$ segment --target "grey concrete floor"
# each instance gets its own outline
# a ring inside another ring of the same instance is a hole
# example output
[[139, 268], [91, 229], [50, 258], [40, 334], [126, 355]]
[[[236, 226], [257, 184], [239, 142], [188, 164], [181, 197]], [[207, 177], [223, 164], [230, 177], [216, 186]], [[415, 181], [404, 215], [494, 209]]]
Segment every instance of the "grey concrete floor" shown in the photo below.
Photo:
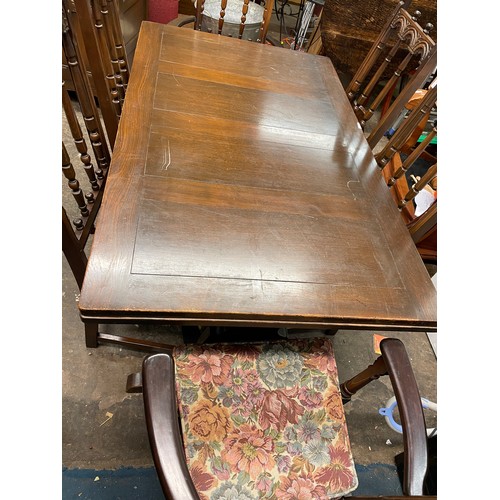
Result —
[[[140, 467], [153, 465], [144, 419], [142, 395], [125, 393], [127, 375], [139, 371], [145, 354], [112, 346], [101, 346], [96, 349], [89, 349], [85, 346], [83, 325], [79, 318], [77, 307], [79, 291], [68, 264], [63, 255], [62, 272], [62, 444], [62, 465], [67, 468], [114, 469], [125, 466]], [[346, 407], [347, 421], [356, 463], [364, 465], [376, 463], [393, 464], [394, 456], [404, 450], [401, 435], [390, 429], [378, 412], [393, 394], [388, 380], [378, 379], [358, 393]], [[437, 360], [426, 333], [376, 332], [383, 335], [400, 338], [406, 345], [422, 396], [437, 403], [436, 371]], [[373, 347], [373, 331], [339, 331], [333, 339], [341, 381], [349, 378], [373, 362], [377, 356]], [[182, 341], [177, 327], [160, 326], [113, 325], [107, 327], [124, 335], [143, 335], [174, 343]], [[80, 162], [75, 149], [71, 147], [71, 138], [63, 118], [63, 136], [75, 166]], [[74, 203], [63, 179], [63, 198], [65, 207]], [[425, 410], [428, 427], [436, 427], [436, 413]], [[437, 268], [428, 267], [432, 277]]]

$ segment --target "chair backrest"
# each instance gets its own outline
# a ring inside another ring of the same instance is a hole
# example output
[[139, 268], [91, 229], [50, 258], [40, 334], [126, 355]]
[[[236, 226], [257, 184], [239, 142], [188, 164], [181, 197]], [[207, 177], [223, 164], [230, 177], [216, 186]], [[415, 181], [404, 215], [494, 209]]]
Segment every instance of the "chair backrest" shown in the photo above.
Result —
[[397, 5], [357, 71], [346, 89], [347, 94], [357, 117], [363, 127], [384, 102], [389, 102], [397, 84], [400, 83], [399, 95], [391, 108], [396, 116], [404, 105], [418, 88], [422, 87], [424, 83], [434, 72], [437, 64], [437, 49], [436, 44], [430, 35], [433, 25], [429, 23], [423, 28], [418, 22], [419, 11], [412, 15], [406, 10], [412, 0], [401, 0]]
[[[79, 287], [82, 286], [87, 260], [85, 253], [85, 246], [94, 228], [94, 223], [100, 206], [128, 80], [128, 67], [123, 49], [123, 40], [119, 26], [117, 7], [114, 1], [104, 0], [89, 3], [85, 0], [62, 0], [62, 42], [63, 54], [68, 64], [70, 83], [64, 80], [62, 90], [63, 124], [67, 133], [63, 134], [62, 155], [62, 171], [70, 190], [63, 193], [62, 221], [63, 249]], [[83, 188], [88, 182], [89, 190], [84, 195]], [[71, 206], [71, 197], [77, 203]], [[94, 96], [98, 98], [97, 106]]]
[[[437, 262], [437, 157], [428, 151], [430, 145], [437, 137], [437, 121], [430, 120], [431, 111], [435, 108], [437, 101], [437, 77], [427, 89], [418, 91], [407, 106], [407, 112], [397, 121], [399, 125], [393, 133], [394, 121], [384, 116], [376, 127], [368, 137], [368, 143], [375, 153], [375, 158], [379, 167], [415, 243], [424, 261]], [[382, 139], [387, 131], [393, 132], [384, 145]]]
[[194, 28], [198, 30], [230, 36], [236, 38], [265, 43], [267, 33], [273, 9], [274, 0], [196, 0], [196, 15]]

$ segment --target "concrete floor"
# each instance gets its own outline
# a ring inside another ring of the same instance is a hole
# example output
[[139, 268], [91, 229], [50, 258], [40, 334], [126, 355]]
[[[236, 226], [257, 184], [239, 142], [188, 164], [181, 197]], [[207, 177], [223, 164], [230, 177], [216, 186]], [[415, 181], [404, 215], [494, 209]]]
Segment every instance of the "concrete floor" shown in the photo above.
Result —
[[[125, 393], [127, 375], [139, 371], [145, 354], [111, 346], [102, 346], [96, 349], [85, 348], [83, 325], [79, 318], [77, 307], [79, 291], [68, 264], [63, 255], [62, 272], [62, 368], [62, 466], [67, 468], [102, 469], [114, 469], [122, 467], [144, 467], [153, 465], [144, 419], [142, 395]], [[390, 429], [378, 412], [393, 394], [388, 379], [373, 382], [353, 398], [352, 402], [345, 407], [355, 462], [364, 465], [377, 463], [393, 465], [394, 456], [403, 450], [401, 435]], [[341, 381], [349, 378], [373, 362], [376, 357], [373, 346], [373, 331], [339, 331], [333, 339]], [[436, 373], [437, 362], [435, 353], [425, 333], [378, 333], [383, 335], [397, 337], [404, 341], [411, 360], [422, 396], [437, 403]], [[125, 335], [147, 335], [173, 343], [182, 341], [177, 327], [140, 327], [133, 325], [115, 325], [108, 327]], [[425, 411], [429, 427], [436, 427], [436, 413]], [[72, 142], [63, 119], [63, 137], [67, 138], [66, 145]], [[68, 196], [68, 188], [63, 180], [63, 200]], [[72, 150], [75, 165], [79, 162], [76, 152]], [[428, 267], [431, 277], [436, 271], [436, 267]]]

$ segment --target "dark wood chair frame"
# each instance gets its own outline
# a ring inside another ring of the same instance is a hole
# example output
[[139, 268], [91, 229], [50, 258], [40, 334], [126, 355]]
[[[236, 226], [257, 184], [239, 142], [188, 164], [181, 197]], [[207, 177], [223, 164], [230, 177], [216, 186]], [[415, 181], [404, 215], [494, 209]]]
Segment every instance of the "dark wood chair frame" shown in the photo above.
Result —
[[[394, 134], [380, 151], [375, 154], [375, 158], [389, 187], [406, 224], [412, 238], [424, 262], [437, 264], [437, 200], [420, 216], [416, 217], [410, 208], [412, 201], [424, 187], [428, 183], [437, 177], [437, 159], [426, 152], [426, 148], [437, 135], [437, 124], [436, 122], [421, 143], [417, 143], [423, 129], [422, 125], [428, 118], [431, 111], [437, 104], [437, 77], [432, 83], [419, 103], [414, 107]], [[378, 145], [385, 132], [390, 129], [397, 117], [387, 114], [382, 117], [380, 121], [368, 137], [367, 140], [372, 150]], [[433, 164], [422, 178], [410, 186], [406, 183], [405, 174], [420, 156]], [[407, 154], [406, 159], [400, 164], [395, 161], [399, 156], [399, 152]]]
[[[422, 88], [424, 84], [435, 71], [437, 64], [437, 45], [428, 34], [433, 27], [429, 22], [423, 29], [417, 21], [418, 11], [413, 16], [406, 11], [412, 0], [401, 0], [397, 5], [354, 76], [346, 88], [346, 92], [362, 128], [385, 100], [390, 97], [396, 83], [405, 75], [405, 84], [385, 114], [389, 114], [390, 119], [396, 119], [399, 114], [416, 90]], [[384, 79], [392, 61], [399, 51], [404, 49], [408, 52], [387, 80]], [[408, 72], [407, 68], [412, 60], [418, 57], [418, 66], [414, 71]], [[380, 91], [376, 91], [376, 87], [380, 82], [385, 82]]]
[[[141, 373], [132, 374], [127, 378], [127, 393], [143, 392], [146, 423], [154, 462], [165, 497], [169, 500], [199, 500], [185, 461], [183, 441], [179, 423], [175, 384], [175, 369], [171, 351], [149, 356], [144, 359]], [[423, 498], [424, 484], [427, 468], [427, 438], [425, 422], [419, 391], [411, 365], [404, 345], [399, 339], [387, 338], [380, 343], [381, 354], [372, 365], [340, 386], [344, 404], [348, 403], [356, 392], [371, 382], [388, 374], [395, 393], [403, 429], [404, 455], [403, 497], [398, 496], [392, 497], [366, 496], [357, 498], [403, 498], [408, 497]], [[424, 496], [428, 499], [437, 497]]]
[[[71, 79], [70, 85], [63, 81], [62, 104], [74, 142], [92, 190], [84, 195], [64, 142], [62, 146], [62, 169], [80, 212], [80, 216], [71, 223], [66, 209], [62, 206], [62, 247], [80, 289], [82, 285], [87, 263], [85, 249], [89, 236], [93, 233], [95, 222], [100, 206], [127, 86], [129, 71], [125, 53], [116, 0], [100, 0], [92, 2], [85, 0], [62, 0], [62, 41], [63, 55], [67, 63]], [[70, 96], [69, 90], [78, 101], [96, 165], [94, 165]], [[99, 100], [97, 106], [94, 96]]]

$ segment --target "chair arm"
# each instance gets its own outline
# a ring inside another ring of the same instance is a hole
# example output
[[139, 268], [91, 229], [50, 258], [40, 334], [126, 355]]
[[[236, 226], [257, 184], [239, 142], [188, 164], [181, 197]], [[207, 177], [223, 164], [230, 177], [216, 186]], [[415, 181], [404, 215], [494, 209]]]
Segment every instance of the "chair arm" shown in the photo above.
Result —
[[163, 492], [168, 500], [200, 500], [186, 466], [184, 450], [178, 418], [178, 411], [175, 387], [175, 372], [173, 360], [169, 354], [163, 353], [149, 356], [144, 360], [142, 371], [144, 404], [149, 438], [155, 464]]
[[398, 406], [403, 429], [404, 459], [403, 491], [405, 495], [423, 495], [423, 486], [427, 468], [427, 437], [425, 420], [422, 407], [420, 395], [410, 361], [403, 343], [399, 339], [389, 338], [383, 340], [380, 344], [381, 351], [393, 388]]

